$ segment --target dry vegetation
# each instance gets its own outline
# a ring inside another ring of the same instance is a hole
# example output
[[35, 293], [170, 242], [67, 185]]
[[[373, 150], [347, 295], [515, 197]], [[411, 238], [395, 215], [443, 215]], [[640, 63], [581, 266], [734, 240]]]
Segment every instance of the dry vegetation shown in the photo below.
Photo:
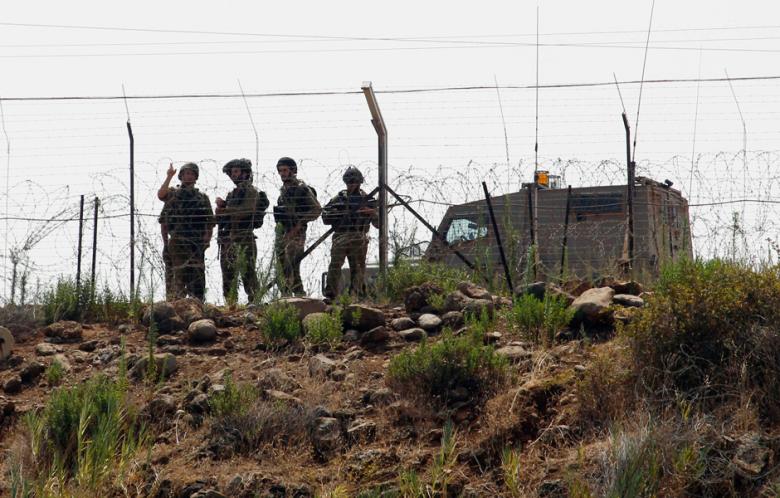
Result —
[[[351, 303], [345, 298], [315, 320], [300, 324], [292, 307], [278, 305], [222, 310], [207, 306], [200, 312], [216, 324], [216, 336], [201, 343], [186, 331], [178, 333], [142, 325], [136, 319], [144, 314], [121, 297], [79, 298], [61, 284], [50, 293], [43, 310], [66, 310], [74, 299], [86, 299], [81, 338], [68, 342], [49, 341], [54, 351], [46, 351], [41, 320], [63, 318], [32, 308], [3, 309], [20, 341], [13, 355], [0, 366], [0, 379], [7, 392], [0, 397], [0, 442], [4, 465], [0, 491], [4, 496], [144, 496], [167, 497], [271, 496], [372, 497], [494, 496], [525, 497], [777, 496], [780, 491], [778, 424], [780, 420], [780, 271], [775, 267], [758, 270], [722, 261], [680, 263], [665, 270], [642, 307], [628, 313], [613, 304], [611, 334], [590, 335], [588, 327], [566, 329], [573, 316], [562, 298], [518, 298], [512, 306], [496, 297], [497, 312], [468, 316], [462, 326], [439, 326], [420, 342], [406, 341], [388, 324], [411, 314], [399, 306], [405, 288], [432, 281], [431, 308], [442, 307], [462, 276], [407, 267], [391, 277], [393, 294], [380, 300], [389, 328], [339, 336], [344, 312]], [[41, 371], [29, 379], [23, 372], [40, 362]], [[20, 393], [7, 383], [18, 375], [22, 380]]]

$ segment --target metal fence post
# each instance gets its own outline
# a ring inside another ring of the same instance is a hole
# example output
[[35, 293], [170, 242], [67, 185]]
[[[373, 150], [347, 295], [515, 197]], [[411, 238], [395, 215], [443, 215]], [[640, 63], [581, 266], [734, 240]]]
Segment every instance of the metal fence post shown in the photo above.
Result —
[[96, 260], [97, 240], [98, 218], [99, 199], [95, 196], [94, 203], [93, 235], [92, 252], [91, 281], [93, 293], [95, 288], [96, 270]]
[[379, 196], [378, 200], [379, 220], [379, 267], [381, 279], [384, 283], [387, 270], [388, 250], [388, 227], [387, 182], [387, 130], [370, 81], [363, 82], [362, 89], [366, 98], [372, 117], [372, 122], [378, 137], [378, 168]]
[[81, 296], [80, 295], [81, 281], [81, 266], [82, 256], [83, 234], [84, 208], [84, 195], [80, 195], [80, 200], [79, 225], [78, 235], [77, 258], [77, 266], [76, 281], [77, 295]]

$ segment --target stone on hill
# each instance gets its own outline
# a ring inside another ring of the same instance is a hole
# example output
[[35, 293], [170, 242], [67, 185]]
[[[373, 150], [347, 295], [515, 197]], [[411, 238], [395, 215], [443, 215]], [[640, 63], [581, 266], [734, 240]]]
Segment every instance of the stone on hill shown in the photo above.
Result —
[[326, 377], [337, 367], [337, 363], [323, 354], [318, 354], [310, 358], [308, 366], [310, 376], [320, 378]]
[[442, 322], [442, 326], [450, 328], [454, 330], [459, 328], [464, 325], [464, 317], [462, 311], [450, 311], [441, 316]]
[[448, 294], [445, 299], [444, 307], [443, 311], [447, 312], [452, 311], [462, 311], [473, 299], [468, 297], [460, 291], [456, 290]]
[[10, 356], [15, 344], [14, 338], [10, 330], [0, 325], [0, 361], [7, 359]]
[[215, 340], [217, 336], [217, 330], [214, 321], [210, 319], [201, 319], [192, 322], [188, 328], [188, 338], [191, 343], [200, 343], [211, 342]]
[[517, 362], [525, 360], [531, 358], [532, 353], [521, 346], [515, 345], [510, 345], [497, 349], [495, 352], [506, 357], [510, 362]]
[[431, 296], [440, 295], [444, 292], [442, 288], [431, 282], [427, 282], [418, 286], [410, 287], [404, 291], [404, 303], [407, 313], [410, 313], [419, 311], [423, 308], [430, 305]]
[[397, 334], [406, 341], [413, 342], [418, 342], [426, 338], [427, 334], [425, 330], [421, 328], [413, 328], [401, 331]]
[[170, 302], [176, 313], [182, 320], [185, 326], [189, 326], [193, 322], [200, 320], [204, 318], [204, 310], [202, 302], [200, 300], [193, 298], [185, 298]]
[[575, 320], [588, 323], [595, 324], [603, 322], [607, 318], [608, 310], [615, 292], [612, 288], [608, 287], [588, 289], [575, 299], [571, 306], [575, 311]]
[[614, 289], [616, 294], [627, 294], [635, 296], [639, 296], [643, 291], [643, 287], [640, 283], [633, 281], [627, 281], [625, 282], [622, 281], [618, 282], [614, 282], [609, 286]]
[[635, 295], [627, 294], [617, 294], [613, 296], [612, 301], [614, 303], [626, 307], [635, 307], [640, 308], [644, 306], [644, 301], [642, 298]]
[[[154, 354], [155, 369], [158, 376], [161, 376], [166, 379], [176, 372], [178, 368], [176, 358], [172, 353]], [[133, 366], [129, 372], [131, 376], [136, 379], [142, 379], [147, 372], [149, 367], [149, 356], [141, 356]]]
[[406, 329], [414, 328], [416, 324], [415, 321], [408, 317], [395, 318], [397, 319], [392, 320], [390, 324], [393, 329], [397, 331], [408, 330]]
[[484, 288], [477, 285], [471, 282], [461, 282], [457, 285], [457, 289], [465, 295], [473, 299], [477, 299], [492, 300], [492, 296], [490, 292]]
[[57, 353], [57, 349], [53, 345], [49, 343], [40, 343], [36, 345], [35, 350], [36, 355], [41, 356], [51, 356]]
[[37, 361], [32, 361], [22, 369], [20, 373], [20, 377], [23, 383], [28, 383], [35, 382], [45, 370], [45, 366]]
[[442, 324], [442, 319], [434, 314], [422, 314], [418, 320], [418, 324], [420, 328], [426, 331], [432, 331], [438, 329]]
[[315, 453], [320, 459], [327, 459], [340, 449], [342, 442], [342, 438], [341, 425], [338, 419], [330, 417], [320, 417], [315, 420], [311, 438]]
[[389, 330], [384, 326], [380, 326], [372, 329], [364, 333], [360, 337], [360, 344], [364, 346], [371, 346], [376, 345], [383, 344], [390, 340], [391, 335]]
[[50, 342], [55, 342], [59, 343], [66, 342], [79, 342], [82, 338], [82, 326], [80, 323], [73, 321], [59, 321], [49, 325], [44, 329], [44, 333], [50, 340]]
[[326, 311], [327, 305], [321, 300], [312, 298], [296, 297], [288, 297], [277, 300], [276, 303], [290, 306], [294, 308], [298, 311], [299, 317], [302, 321], [307, 316], [313, 313], [322, 313]]
[[495, 310], [494, 304], [492, 300], [472, 299], [463, 309], [463, 313], [467, 316], [469, 315], [477, 318], [481, 317], [483, 313], [487, 315], [488, 318], [493, 318]]
[[358, 304], [353, 304], [346, 307], [342, 313], [342, 317], [345, 328], [353, 328], [359, 331], [368, 331], [380, 326], [385, 325], [385, 315], [381, 310], [374, 308]]
[[173, 305], [168, 302], [159, 302], [153, 304], [147, 308], [142, 317], [142, 323], [147, 326], [151, 326], [152, 321], [154, 321], [156, 328], [159, 333], [165, 333], [177, 330], [182, 330], [184, 327], [184, 322], [178, 315]]

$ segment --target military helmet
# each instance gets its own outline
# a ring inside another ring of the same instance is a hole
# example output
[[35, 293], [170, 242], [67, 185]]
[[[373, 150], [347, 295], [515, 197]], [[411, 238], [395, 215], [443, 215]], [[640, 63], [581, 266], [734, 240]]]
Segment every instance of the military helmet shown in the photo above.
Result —
[[185, 170], [189, 170], [193, 171], [196, 177], [196, 180], [199, 176], [199, 168], [197, 164], [190, 162], [189, 162], [185, 164], [179, 169], [178, 178], [180, 180], [182, 179], [182, 175]]
[[342, 178], [345, 184], [357, 183], [361, 184], [364, 183], [364, 179], [363, 175], [359, 169], [354, 166], [349, 166], [343, 175]]
[[252, 179], [252, 165], [251, 160], [244, 158], [239, 159], [234, 159], [228, 162], [223, 166], [222, 171], [229, 176], [231, 176], [231, 170], [236, 167], [240, 168], [242, 172], [246, 173], [246, 178], [250, 180]]
[[287, 157], [283, 157], [278, 160], [277, 165], [277, 169], [281, 166], [285, 166], [289, 167], [292, 173], [297, 174], [297, 164], [293, 158]]

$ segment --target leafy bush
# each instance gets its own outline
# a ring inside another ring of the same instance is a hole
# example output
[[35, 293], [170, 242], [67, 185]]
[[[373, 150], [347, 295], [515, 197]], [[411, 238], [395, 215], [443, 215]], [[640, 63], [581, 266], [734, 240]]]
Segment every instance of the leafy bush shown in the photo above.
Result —
[[754, 392], [760, 414], [767, 420], [780, 421], [780, 406], [775, 402], [780, 396], [780, 268], [776, 267], [757, 271], [737, 263], [714, 260], [708, 262], [686, 261], [664, 268], [654, 297], [626, 329], [631, 349], [636, 376], [652, 395], [660, 394], [665, 402], [679, 393], [689, 400], [699, 399], [709, 405]]
[[440, 341], [433, 344], [423, 343], [413, 351], [405, 351], [392, 358], [388, 370], [388, 384], [402, 394], [429, 398], [436, 404], [443, 406], [459, 401], [479, 402], [495, 391], [505, 379], [507, 370], [507, 362], [504, 356], [496, 354], [493, 347], [483, 345], [482, 334], [472, 332], [459, 336], [453, 336], [450, 331], [445, 330]]
[[392, 301], [403, 300], [404, 292], [411, 287], [418, 286], [427, 282], [431, 282], [442, 288], [447, 293], [453, 291], [459, 282], [470, 280], [469, 274], [463, 270], [446, 265], [421, 261], [413, 263], [407, 260], [402, 259], [388, 269], [385, 284], [385, 296]]
[[313, 345], [318, 346], [327, 345], [331, 347], [340, 341], [343, 335], [341, 313], [339, 308], [335, 308], [334, 313], [319, 316], [309, 319], [305, 323], [305, 332], [307, 341]]
[[267, 306], [260, 321], [260, 330], [261, 334], [268, 343], [275, 344], [284, 344], [292, 342], [301, 337], [302, 333], [302, 328], [298, 312], [295, 308], [287, 304], [276, 302]]
[[64, 376], [65, 371], [63, 366], [60, 362], [55, 360], [46, 370], [46, 379], [50, 386], [59, 385], [62, 380]]
[[[67, 389], [61, 388], [54, 391], [45, 407], [37, 412], [30, 412], [23, 418], [23, 427], [26, 434], [24, 451], [28, 453], [28, 465], [10, 470], [18, 489], [24, 488], [34, 490], [36, 495], [41, 496], [51, 493], [56, 489], [63, 490], [74, 489], [74, 495], [100, 495], [114, 483], [119, 482], [135, 454], [148, 443], [146, 432], [138, 420], [137, 412], [128, 400], [122, 384], [111, 380], [104, 376], [98, 376], [85, 383]], [[12, 461], [23, 462], [24, 458], [16, 454]]]
[[574, 315], [574, 311], [568, 307], [563, 297], [546, 295], [542, 301], [532, 295], [526, 294], [517, 299], [508, 313], [507, 318], [510, 326], [519, 331], [526, 339], [531, 340], [536, 344], [542, 344], [551, 345], [557, 333], [564, 329], [571, 321]]
[[212, 395], [209, 401], [209, 406], [211, 415], [218, 418], [244, 415], [259, 397], [259, 390], [254, 386], [247, 384], [238, 385], [233, 381], [231, 376], [227, 375], [224, 380], [224, 390], [216, 392]]
[[116, 324], [134, 316], [140, 308], [140, 303], [137, 299], [132, 300], [120, 293], [114, 293], [107, 285], [99, 292], [88, 282], [83, 282], [79, 288], [74, 280], [67, 278], [59, 278], [54, 286], [44, 292], [42, 298], [43, 319], [47, 324], [61, 320], [94, 321]]

